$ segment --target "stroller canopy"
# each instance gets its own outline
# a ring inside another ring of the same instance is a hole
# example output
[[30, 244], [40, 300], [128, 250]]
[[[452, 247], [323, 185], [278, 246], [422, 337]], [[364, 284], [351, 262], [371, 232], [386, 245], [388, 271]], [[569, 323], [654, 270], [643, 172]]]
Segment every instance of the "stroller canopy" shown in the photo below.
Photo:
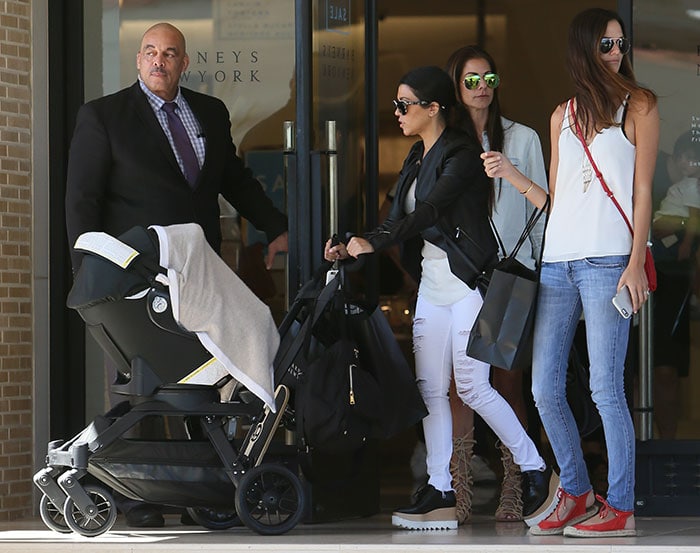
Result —
[[91, 252], [87, 252], [75, 277], [73, 286], [67, 298], [67, 307], [74, 309], [81, 309], [103, 302], [118, 301], [138, 293], [150, 286], [146, 273], [149, 269], [158, 271], [158, 253], [157, 238], [155, 234], [143, 227], [134, 227], [119, 237], [119, 241], [133, 248], [138, 255], [134, 257], [125, 269], [104, 257]]

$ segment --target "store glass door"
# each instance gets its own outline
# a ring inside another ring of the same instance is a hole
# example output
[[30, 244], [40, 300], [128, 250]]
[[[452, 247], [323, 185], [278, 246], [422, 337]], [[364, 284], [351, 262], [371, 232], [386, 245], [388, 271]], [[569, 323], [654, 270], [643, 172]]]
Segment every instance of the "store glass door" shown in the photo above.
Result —
[[324, 242], [334, 233], [358, 232], [365, 227], [365, 192], [373, 187], [367, 185], [366, 158], [366, 131], [368, 119], [365, 61], [365, 2], [358, 0], [301, 0], [297, 3], [297, 117], [291, 124], [287, 152], [289, 156], [288, 175], [289, 206], [301, 216], [289, 226], [298, 240], [296, 251], [290, 252], [290, 290], [298, 288], [321, 262]]

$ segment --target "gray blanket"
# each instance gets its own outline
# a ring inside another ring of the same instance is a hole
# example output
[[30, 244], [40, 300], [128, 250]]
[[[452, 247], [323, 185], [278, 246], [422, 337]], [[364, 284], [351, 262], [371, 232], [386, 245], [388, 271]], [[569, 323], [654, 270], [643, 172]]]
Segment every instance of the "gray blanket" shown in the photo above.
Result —
[[204, 347], [222, 363], [233, 377], [261, 399], [274, 411], [273, 388], [273, 361], [280, 342], [279, 334], [268, 306], [258, 299], [252, 292], [209, 246], [199, 225], [191, 223], [164, 227], [153, 226], [160, 242], [160, 263], [167, 271], [174, 319], [186, 329], [196, 334]]

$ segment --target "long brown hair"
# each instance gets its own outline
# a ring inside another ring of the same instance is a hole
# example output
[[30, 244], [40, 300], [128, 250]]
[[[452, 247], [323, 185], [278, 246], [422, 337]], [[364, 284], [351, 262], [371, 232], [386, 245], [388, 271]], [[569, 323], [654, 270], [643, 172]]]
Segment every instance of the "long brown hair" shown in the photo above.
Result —
[[656, 96], [652, 91], [638, 84], [634, 75], [629, 56], [623, 56], [619, 72], [615, 73], [601, 60], [600, 49], [600, 40], [604, 37], [608, 23], [613, 20], [618, 21], [625, 35], [625, 26], [619, 15], [615, 12], [600, 8], [592, 8], [583, 11], [574, 17], [569, 28], [567, 55], [567, 64], [574, 86], [577, 109], [577, 117], [586, 135], [593, 131], [598, 132], [602, 129], [618, 125], [615, 120], [616, 113], [628, 94], [634, 95], [639, 94], [645, 96], [650, 108], [656, 104]]
[[[446, 70], [452, 80], [458, 106], [462, 106], [462, 109], [455, 109], [453, 125], [465, 132], [478, 143], [482, 142], [477, 133], [474, 123], [467, 109], [462, 105], [461, 88], [462, 84], [461, 75], [465, 64], [472, 59], [483, 59], [488, 63], [492, 72], [497, 73], [496, 63], [489, 53], [478, 46], [470, 45], [458, 49], [451, 54], [446, 65]], [[489, 141], [489, 146], [491, 150], [502, 152], [504, 143], [504, 130], [502, 125], [498, 89], [493, 90], [493, 98], [488, 108], [486, 131]]]
[[[452, 126], [465, 132], [475, 144], [481, 145], [481, 136], [478, 136], [476, 128], [470, 113], [462, 102], [461, 90], [462, 82], [461, 75], [466, 62], [475, 59], [483, 59], [488, 63], [491, 71], [497, 74], [497, 69], [495, 61], [490, 54], [480, 47], [475, 45], [468, 45], [460, 48], [453, 52], [447, 60], [446, 71], [451, 77], [457, 104], [452, 114]], [[497, 87], [493, 91], [493, 97], [488, 109], [486, 128], [490, 150], [503, 152], [504, 142], [504, 131], [501, 118], [501, 112]], [[488, 203], [490, 213], [495, 203], [495, 192], [492, 185], [489, 191]], [[502, 183], [499, 178], [499, 195], [500, 195]]]

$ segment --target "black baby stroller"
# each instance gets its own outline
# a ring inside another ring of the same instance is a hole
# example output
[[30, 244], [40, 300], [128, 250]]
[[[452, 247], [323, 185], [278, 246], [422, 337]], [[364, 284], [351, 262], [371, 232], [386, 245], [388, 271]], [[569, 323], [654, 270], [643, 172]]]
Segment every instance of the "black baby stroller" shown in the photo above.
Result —
[[[56, 440], [48, 444], [47, 466], [35, 474], [34, 481], [43, 494], [39, 512], [46, 525], [57, 532], [96, 536], [108, 531], [117, 519], [117, 508], [109, 488], [134, 500], [186, 508], [196, 523], [211, 529], [225, 529], [242, 523], [259, 534], [283, 534], [296, 526], [303, 516], [305, 507], [303, 487], [296, 473], [280, 463], [265, 462], [265, 455], [274, 433], [284, 419], [290, 392], [284, 382], [287, 367], [278, 367], [270, 377], [272, 394], [265, 400], [235, 379], [194, 333], [182, 329], [173, 315], [173, 287], [167, 285], [159, 255], [162, 248], [153, 230], [136, 227], [116, 239], [100, 233], [89, 233], [80, 238], [86, 254], [67, 303], [78, 310], [90, 331], [117, 367], [118, 377], [111, 389], [126, 400], [95, 420], [70, 441]], [[178, 438], [156, 439], [133, 438], [133, 428], [152, 418], [180, 423], [182, 430]]]

